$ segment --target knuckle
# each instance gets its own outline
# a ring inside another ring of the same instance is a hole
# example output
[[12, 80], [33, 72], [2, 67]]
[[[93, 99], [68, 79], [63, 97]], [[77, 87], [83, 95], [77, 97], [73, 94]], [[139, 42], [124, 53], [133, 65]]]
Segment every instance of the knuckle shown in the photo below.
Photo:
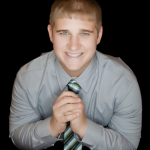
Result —
[[63, 97], [60, 99], [64, 101], [66, 98], [67, 97]]
[[71, 98], [71, 97], [66, 96], [65, 98], [64, 96], [64, 100], [67, 102], [69, 102]]
[[[78, 97], [76, 97], [76, 100], [80, 99]], [[81, 100], [81, 99], [80, 100]]]
[[74, 115], [75, 119], [77, 116], [76, 112]]
[[76, 104], [75, 108], [76, 107], [79, 107], [80, 103]]
[[68, 106], [69, 107], [67, 103], [65, 106], [64, 104], [64, 110], [68, 110]]
[[64, 117], [64, 122], [67, 122], [67, 116]]
[[55, 105], [53, 105], [52, 109], [55, 110]]
[[69, 97], [65, 96], [67, 97], [63, 97], [64, 100], [68, 100]]
[[83, 103], [78, 103], [78, 106], [79, 104], [81, 108], [82, 104]]
[[79, 104], [81, 109], [83, 106], [83, 104], [80, 102]]
[[68, 91], [63, 91], [63, 94], [66, 94], [67, 92]]

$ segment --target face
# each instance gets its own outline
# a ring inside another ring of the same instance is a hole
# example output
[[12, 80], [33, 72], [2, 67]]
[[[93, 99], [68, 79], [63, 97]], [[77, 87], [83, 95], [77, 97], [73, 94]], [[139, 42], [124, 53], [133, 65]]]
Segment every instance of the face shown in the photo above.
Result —
[[72, 77], [77, 77], [87, 68], [91, 61], [93, 56], [95, 53], [97, 44], [100, 42], [102, 34], [102, 26], [99, 33], [99, 37], [97, 39], [97, 31], [95, 27], [95, 23], [83, 20], [75, 19], [64, 18], [60, 18], [60, 19], [55, 20], [55, 25], [53, 29], [53, 33], [52, 35], [52, 30], [50, 25], [48, 25], [48, 30], [50, 38], [50, 39], [53, 44], [54, 51], [61, 65], [66, 72]]

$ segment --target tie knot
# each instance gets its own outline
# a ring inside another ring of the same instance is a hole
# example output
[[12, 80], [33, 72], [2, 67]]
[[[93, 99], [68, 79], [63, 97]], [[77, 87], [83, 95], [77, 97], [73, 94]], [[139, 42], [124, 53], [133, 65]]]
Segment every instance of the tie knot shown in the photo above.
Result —
[[68, 86], [69, 90], [75, 92], [73, 93], [78, 94], [81, 88], [80, 86], [75, 79], [71, 79], [68, 84]]

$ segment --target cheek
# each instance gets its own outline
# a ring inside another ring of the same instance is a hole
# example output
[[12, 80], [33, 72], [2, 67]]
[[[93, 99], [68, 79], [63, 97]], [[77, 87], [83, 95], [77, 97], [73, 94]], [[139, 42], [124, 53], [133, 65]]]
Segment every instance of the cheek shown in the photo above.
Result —
[[58, 37], [56, 37], [55, 39], [54, 37], [54, 42], [53, 43], [54, 49], [62, 49], [66, 44], [66, 40], [62, 38]]
[[84, 45], [84, 47], [88, 50], [93, 50], [94, 48], [94, 51], [96, 47], [96, 43], [95, 39], [91, 38], [87, 39], [84, 39], [84, 41], [82, 41], [82, 45]]

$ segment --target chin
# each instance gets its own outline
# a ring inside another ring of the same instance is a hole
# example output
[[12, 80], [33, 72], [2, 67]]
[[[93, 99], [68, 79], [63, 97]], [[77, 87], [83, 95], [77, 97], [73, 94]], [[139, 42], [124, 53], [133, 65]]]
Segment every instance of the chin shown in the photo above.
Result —
[[76, 71], [80, 70], [80, 67], [76, 66], [67, 66], [69, 67], [66, 66], [67, 69], [71, 71]]
[[80, 70], [78, 69], [74, 69], [66, 68], [70, 71], [74, 71], [73, 72]]

